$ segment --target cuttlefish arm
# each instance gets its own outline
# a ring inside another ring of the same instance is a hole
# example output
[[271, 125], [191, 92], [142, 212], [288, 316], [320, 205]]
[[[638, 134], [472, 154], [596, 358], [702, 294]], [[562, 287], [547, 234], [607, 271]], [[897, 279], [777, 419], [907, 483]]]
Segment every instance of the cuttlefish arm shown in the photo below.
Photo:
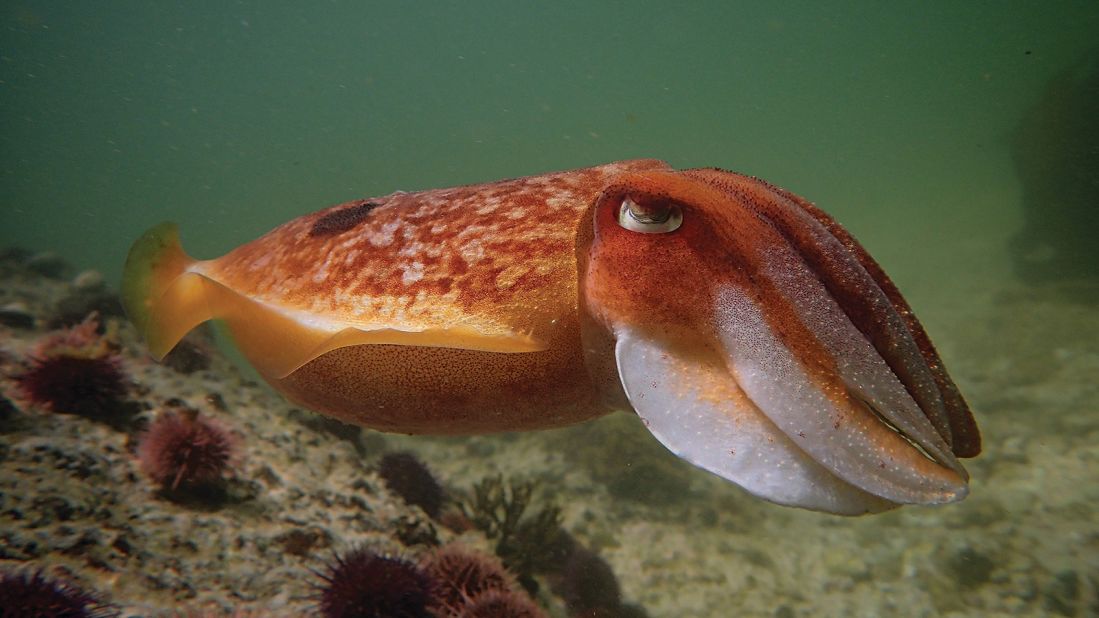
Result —
[[829, 217], [799, 198], [752, 178], [718, 170], [627, 173], [610, 184], [592, 206], [591, 227], [578, 236], [581, 305], [589, 340], [604, 342], [590, 354], [605, 357], [611, 344], [624, 395], [655, 436], [673, 452], [769, 501], [847, 514], [878, 511], [901, 504], [953, 502], [966, 496], [968, 476], [956, 457], [979, 453], [979, 437], [972, 417], [907, 304], [865, 251]]

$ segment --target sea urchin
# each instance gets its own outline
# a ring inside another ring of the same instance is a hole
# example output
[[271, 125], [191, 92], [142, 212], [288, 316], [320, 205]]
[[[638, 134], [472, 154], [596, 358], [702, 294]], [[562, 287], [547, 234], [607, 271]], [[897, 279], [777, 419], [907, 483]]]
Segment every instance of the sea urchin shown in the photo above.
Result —
[[50, 580], [40, 571], [25, 571], [20, 573], [0, 573], [0, 615], [12, 618], [36, 618], [45, 616], [61, 618], [110, 618], [120, 615], [115, 607], [103, 601], [97, 596], [67, 582]]
[[413, 564], [400, 558], [382, 555], [365, 548], [357, 548], [342, 556], [337, 555], [324, 573], [317, 574], [326, 582], [320, 587], [319, 600], [319, 613], [326, 618], [431, 618], [427, 608], [432, 600], [433, 582]]
[[420, 561], [420, 568], [437, 583], [435, 606], [444, 612], [459, 613], [469, 600], [487, 591], [509, 591], [515, 588], [515, 580], [496, 556], [474, 551], [460, 544], [452, 543], [428, 553]]
[[170, 411], [161, 413], [141, 437], [138, 448], [138, 456], [142, 470], [165, 489], [173, 491], [181, 487], [196, 487], [213, 484], [221, 480], [237, 459], [238, 443], [228, 430], [212, 420], [200, 417], [197, 411], [185, 410], [180, 413]]
[[378, 463], [378, 471], [389, 490], [399, 495], [409, 504], [418, 506], [430, 517], [434, 519], [439, 515], [445, 496], [443, 489], [427, 467], [413, 453], [401, 452], [385, 454]]
[[93, 418], [111, 414], [117, 409], [127, 391], [126, 381], [117, 357], [110, 355], [97, 357], [66, 354], [56, 354], [32, 358], [32, 364], [27, 371], [15, 377], [16, 382], [24, 395], [32, 402], [55, 412], [74, 414]]
[[526, 596], [520, 593], [497, 590], [489, 590], [469, 600], [457, 615], [460, 618], [546, 618], [546, 614], [531, 600]]
[[109, 328], [107, 334], [100, 336], [98, 315], [92, 312], [83, 322], [70, 328], [52, 332], [39, 340], [29, 355], [31, 364], [26, 371], [14, 378], [24, 396], [33, 403], [54, 412], [75, 414], [107, 421], [124, 412], [123, 400], [128, 390], [127, 380], [117, 351], [117, 342], [114, 328]]

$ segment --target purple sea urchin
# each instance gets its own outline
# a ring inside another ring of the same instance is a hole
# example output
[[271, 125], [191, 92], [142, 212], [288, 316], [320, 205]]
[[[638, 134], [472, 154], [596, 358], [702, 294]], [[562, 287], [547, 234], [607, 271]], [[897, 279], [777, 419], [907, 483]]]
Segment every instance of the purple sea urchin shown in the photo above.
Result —
[[75, 414], [100, 419], [119, 413], [128, 388], [120, 359], [115, 353], [117, 342], [112, 335], [100, 335], [98, 316], [93, 313], [81, 323], [71, 328], [54, 332], [42, 338], [29, 355], [31, 362], [28, 369], [14, 378], [23, 395], [32, 403], [55, 412]]
[[337, 555], [324, 573], [318, 574], [324, 581], [319, 594], [319, 613], [326, 618], [431, 618], [428, 608], [432, 598], [433, 585], [431, 580], [412, 563], [400, 558], [381, 555], [366, 548], [357, 548], [342, 556]]
[[515, 589], [515, 580], [496, 556], [473, 551], [460, 544], [452, 543], [428, 553], [420, 560], [420, 568], [436, 582], [434, 608], [457, 615], [469, 600], [487, 591], [509, 591]]
[[238, 443], [230, 432], [220, 424], [210, 419], [200, 417], [197, 411], [186, 410], [180, 413], [162, 412], [141, 437], [138, 448], [138, 456], [142, 470], [165, 489], [174, 490], [184, 486], [193, 487], [212, 484], [222, 480], [237, 458]]
[[24, 395], [33, 403], [55, 412], [75, 414], [88, 417], [94, 417], [111, 413], [123, 399], [127, 390], [124, 376], [117, 358], [113, 356], [95, 357], [84, 357], [66, 354], [32, 358], [32, 365], [27, 371], [15, 377], [16, 382]]
[[531, 600], [527, 596], [514, 592], [499, 590], [489, 590], [470, 600], [461, 611], [457, 614], [458, 618], [545, 618], [546, 614]]
[[430, 517], [434, 519], [439, 515], [445, 495], [444, 491], [430, 471], [415, 455], [405, 452], [397, 452], [384, 455], [378, 463], [378, 472], [389, 489], [403, 498], [407, 503], [418, 506]]
[[31, 572], [11, 573], [0, 574], [0, 614], [6, 618], [112, 618], [119, 615], [119, 611], [112, 605], [103, 601], [97, 596], [67, 582], [48, 579], [40, 570]]

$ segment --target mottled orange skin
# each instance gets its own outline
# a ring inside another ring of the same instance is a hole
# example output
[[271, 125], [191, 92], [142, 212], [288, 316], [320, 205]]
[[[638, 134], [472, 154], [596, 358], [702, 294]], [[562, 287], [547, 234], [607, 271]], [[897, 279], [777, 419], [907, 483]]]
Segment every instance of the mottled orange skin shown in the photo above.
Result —
[[[438, 434], [513, 431], [560, 426], [582, 421], [612, 411], [599, 393], [617, 388], [612, 376], [592, 376], [585, 367], [578, 322], [576, 236], [595, 199], [611, 177], [627, 172], [668, 168], [662, 162], [643, 160], [486, 184], [386, 196], [360, 223], [341, 233], [310, 234], [321, 218], [368, 200], [342, 204], [296, 219], [214, 261], [200, 263], [193, 269], [247, 298], [268, 305], [365, 326], [389, 322], [410, 329], [462, 325], [493, 335], [524, 334], [537, 349], [523, 352], [462, 349], [427, 345], [352, 345], [327, 352], [285, 375], [263, 376], [292, 400], [345, 421], [387, 431]], [[261, 368], [263, 359], [251, 358]]]
[[[659, 161], [633, 161], [571, 171], [447, 189], [392, 194], [383, 198], [345, 203], [293, 220], [209, 263], [203, 272], [248, 298], [317, 315], [324, 315], [353, 324], [398, 323], [405, 329], [469, 323], [486, 332], [527, 332], [536, 339], [549, 341], [561, 327], [553, 321], [576, 321], [575, 238], [582, 217], [609, 179], [624, 172], [668, 168]], [[342, 233], [314, 236], [309, 231], [325, 215], [367, 201], [381, 202], [361, 223]]]

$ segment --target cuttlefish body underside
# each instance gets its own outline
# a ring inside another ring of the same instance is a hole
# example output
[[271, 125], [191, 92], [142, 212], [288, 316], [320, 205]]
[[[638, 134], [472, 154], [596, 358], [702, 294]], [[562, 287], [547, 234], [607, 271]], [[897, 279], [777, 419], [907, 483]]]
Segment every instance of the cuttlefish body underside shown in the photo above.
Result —
[[654, 436], [675, 454], [775, 503], [844, 514], [874, 513], [903, 504], [951, 503], [966, 496], [968, 476], [958, 459], [980, 453], [980, 438], [973, 417], [916, 317], [882, 269], [838, 223], [804, 199], [760, 180], [719, 169], [674, 170], [659, 160], [637, 160], [498, 182], [356, 200], [300, 217], [215, 260], [194, 260], [181, 250], [175, 225], [161, 224], [136, 241], [127, 261], [123, 292], [127, 310], [156, 358], [162, 358], [187, 332], [205, 320], [223, 319], [241, 351], [269, 383], [291, 400], [346, 422], [390, 432], [445, 434], [483, 433], [559, 427], [617, 410], [634, 410]]

